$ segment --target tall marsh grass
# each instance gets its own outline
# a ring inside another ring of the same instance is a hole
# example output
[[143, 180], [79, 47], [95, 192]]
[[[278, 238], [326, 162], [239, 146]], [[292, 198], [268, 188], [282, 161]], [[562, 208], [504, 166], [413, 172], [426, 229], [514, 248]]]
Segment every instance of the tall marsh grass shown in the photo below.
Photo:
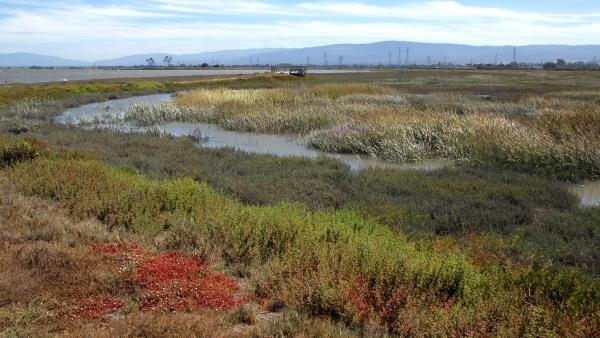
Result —
[[12, 104], [8, 104], [0, 105], [0, 122], [4, 121], [21, 120], [46, 120], [49, 115], [46, 110], [49, 107], [56, 104], [56, 101], [44, 99], [25, 99]]
[[526, 171], [532, 170], [571, 179], [600, 177], [600, 108], [588, 100], [573, 99], [571, 94], [561, 97], [554, 94], [546, 97], [530, 95], [516, 101], [504, 101], [493, 98], [453, 94], [437, 94], [421, 95], [396, 92], [386, 86], [358, 83], [317, 85], [312, 87], [288, 87], [272, 89], [207, 89], [179, 94], [173, 103], [150, 107], [141, 106], [130, 109], [125, 115], [126, 120], [147, 124], [178, 121], [215, 123], [227, 129], [268, 133], [299, 133], [306, 144], [326, 151], [367, 154], [384, 159], [398, 161], [411, 161], [435, 158], [443, 158], [474, 164], [494, 164]]

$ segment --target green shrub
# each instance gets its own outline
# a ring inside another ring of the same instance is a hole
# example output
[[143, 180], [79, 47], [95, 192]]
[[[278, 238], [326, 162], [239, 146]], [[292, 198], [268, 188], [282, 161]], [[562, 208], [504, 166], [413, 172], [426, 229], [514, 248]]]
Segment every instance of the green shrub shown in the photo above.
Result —
[[9, 166], [21, 161], [34, 159], [46, 150], [44, 145], [35, 140], [29, 139], [23, 139], [0, 137], [0, 167], [4, 167]]

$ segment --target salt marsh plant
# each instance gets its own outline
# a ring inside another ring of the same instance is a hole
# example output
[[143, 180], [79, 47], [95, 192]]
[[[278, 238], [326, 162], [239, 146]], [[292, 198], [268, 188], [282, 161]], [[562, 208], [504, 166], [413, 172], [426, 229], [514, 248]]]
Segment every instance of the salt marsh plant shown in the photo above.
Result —
[[[568, 122], [564, 122], [554, 131], [548, 126], [544, 126], [546, 117], [541, 117], [534, 121], [529, 120], [524, 122], [496, 115], [473, 114], [465, 116], [450, 115], [426, 116], [413, 115], [400, 118], [392, 117], [364, 122], [357, 121], [311, 132], [303, 138], [305, 143], [327, 151], [336, 152], [365, 153], [376, 157], [400, 161], [420, 160], [432, 158], [448, 158], [456, 161], [474, 164], [494, 163], [520, 169], [546, 168], [550, 172], [555, 172], [566, 178], [589, 177], [598, 177], [600, 173], [600, 142], [590, 129], [596, 129], [587, 124], [569, 130]], [[563, 115], [560, 119], [569, 119]]]
[[39, 99], [28, 99], [24, 100], [21, 100], [11, 104], [0, 105], [0, 122], [4, 121], [19, 120], [45, 120], [48, 115], [45, 109], [49, 106], [56, 104], [55, 100]]
[[123, 113], [119, 118], [128, 121], [132, 121], [145, 126], [149, 126], [161, 123], [167, 121], [187, 121], [189, 118], [184, 111], [172, 103], [170, 102], [163, 102], [155, 105], [141, 104], [135, 104], [126, 108]]
[[600, 286], [597, 280], [572, 270], [556, 271], [542, 267], [495, 266], [479, 267], [461, 253], [427, 245], [381, 226], [349, 211], [331, 211], [311, 212], [298, 204], [282, 204], [275, 206], [249, 206], [216, 192], [207, 185], [187, 178], [154, 180], [89, 159], [50, 155], [32, 160], [22, 159], [3, 174], [23, 192], [52, 199], [75, 217], [94, 217], [110, 228], [149, 238], [168, 247], [188, 245], [219, 255], [227, 267], [245, 266], [240, 272], [253, 281], [255, 296], [312, 314], [340, 319], [357, 327], [368, 327], [401, 335], [447, 333], [478, 333], [489, 336], [516, 335], [525, 332], [547, 332], [556, 336], [590, 335], [598, 329]]
[[[110, 259], [90, 250], [89, 244], [106, 241], [98, 247], [118, 248], [116, 241], [137, 241], [157, 255], [164, 250], [181, 251], [212, 263], [221, 272], [247, 278], [246, 290], [270, 309], [285, 307], [286, 315], [257, 336], [325, 336], [387, 334], [411, 336], [597, 336], [600, 320], [599, 208], [580, 209], [565, 185], [551, 179], [497, 168], [498, 164], [530, 170], [551, 169], [567, 173], [593, 174], [598, 162], [598, 103], [593, 76], [571, 88], [570, 72], [553, 79], [558, 85], [534, 87], [539, 78], [507, 73], [483, 75], [437, 71], [434, 81], [412, 71], [395, 80], [390, 74], [344, 75], [351, 82], [312, 86], [318, 79], [282, 84], [277, 81], [206, 81], [219, 88], [184, 93], [168, 106], [132, 108], [130, 119], [145, 126], [133, 129], [153, 134], [69, 128], [48, 123], [21, 136], [0, 137], [0, 261], [0, 335], [18, 336], [63, 335], [65, 327], [77, 326], [72, 336], [95, 335], [95, 327], [103, 327], [102, 334], [179, 336], [207, 333], [219, 336], [237, 336], [238, 328], [226, 312], [206, 314], [161, 312], [149, 316], [134, 305], [148, 295]], [[300, 134], [316, 146], [344, 152], [361, 152], [397, 160], [444, 157], [476, 164], [493, 164], [493, 168], [449, 168], [428, 172], [376, 169], [356, 173], [333, 159], [280, 158], [225, 149], [196, 148], [188, 138], [166, 138], [157, 124], [173, 120], [213, 122], [231, 129]], [[49, 121], [63, 105], [72, 106], [92, 98], [77, 96], [99, 91], [103, 100], [115, 89], [124, 95], [141, 92], [138, 85], [89, 85], [81, 84], [27, 86], [25, 90], [0, 91], [0, 102], [13, 103], [20, 98], [69, 97], [51, 106], [2, 116], [0, 132], [18, 133], [5, 128], [4, 121]], [[110, 300], [123, 299], [128, 307], [100, 323], [63, 317], [58, 311], [79, 295], [97, 310], [123, 306]], [[192, 88], [181, 85], [156, 83], [143, 92]], [[123, 116], [100, 116], [92, 125], [112, 119], [123, 123]], [[388, 85], [355, 82], [368, 75]], [[30, 138], [34, 135], [56, 146], [51, 148]], [[246, 89], [281, 86], [277, 89]]]
[[375, 157], [397, 161], [411, 161], [435, 158], [444, 158], [475, 165], [493, 163], [525, 170], [540, 170], [569, 179], [600, 177], [600, 108], [588, 100], [574, 99], [571, 94], [562, 97], [556, 93], [546, 96], [530, 96], [511, 101], [473, 95], [439, 93], [424, 95], [403, 93], [381, 85], [350, 83], [268, 89], [205, 89], [177, 95], [173, 103], [150, 106], [136, 106], [125, 114], [126, 120], [147, 124], [178, 121], [215, 123], [227, 129], [268, 133], [300, 133], [304, 143], [326, 151], [369, 154]]

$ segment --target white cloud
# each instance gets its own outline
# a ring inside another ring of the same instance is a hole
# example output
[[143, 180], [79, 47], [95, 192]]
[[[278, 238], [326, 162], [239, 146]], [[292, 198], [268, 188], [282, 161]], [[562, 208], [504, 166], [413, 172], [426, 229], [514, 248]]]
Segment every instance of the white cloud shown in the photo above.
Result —
[[379, 17], [400, 19], [423, 20], [487, 20], [491, 19], [498, 20], [535, 21], [561, 23], [576, 23], [582, 20], [598, 18], [598, 13], [585, 15], [571, 14], [546, 14], [539, 12], [522, 12], [493, 7], [467, 6], [455, 1], [425, 1], [410, 3], [405, 5], [385, 7], [351, 2], [310, 2], [302, 3], [296, 6], [309, 11], [338, 16], [345, 15], [349, 16], [374, 18]]
[[295, 12], [286, 7], [264, 2], [256, 1], [230, 0], [229, 1], [217, 0], [194, 1], [192, 0], [155, 0], [153, 2], [157, 9], [169, 11], [176, 13], [197, 14], [239, 15], [250, 14], [273, 15], [301, 15], [302, 13]]

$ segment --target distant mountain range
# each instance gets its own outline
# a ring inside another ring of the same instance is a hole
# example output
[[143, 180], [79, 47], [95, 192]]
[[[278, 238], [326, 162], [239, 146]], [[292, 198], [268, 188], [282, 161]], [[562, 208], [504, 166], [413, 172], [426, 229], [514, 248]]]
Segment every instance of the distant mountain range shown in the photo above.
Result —
[[76, 66], [89, 66], [89, 62], [65, 59], [57, 57], [51, 56], [27, 53], [13, 53], [11, 54], [0, 54], [0, 67], [21, 67], [40, 66], [44, 67], [53, 66], [59, 67]]
[[476, 46], [453, 44], [406, 42], [400, 41], [386, 41], [367, 44], [340, 44], [303, 48], [280, 48], [233, 50], [180, 55], [163, 53], [142, 54], [127, 56], [116, 59], [89, 62], [77, 60], [69, 60], [56, 57], [26, 53], [0, 54], [0, 67], [20, 67], [39, 66], [43, 67], [92, 66], [135, 66], [146, 65], [149, 58], [153, 58], [159, 66], [166, 55], [171, 56], [174, 64], [198, 65], [202, 63], [232, 65], [269, 64], [273, 65], [282, 63], [295, 64], [330, 65], [344, 64], [381, 65], [441, 64], [496, 63], [509, 63], [515, 60], [520, 63], [538, 63], [562, 59], [571, 62], [600, 60], [600, 45], [579, 45], [575, 46], [561, 45], [495, 46]]

